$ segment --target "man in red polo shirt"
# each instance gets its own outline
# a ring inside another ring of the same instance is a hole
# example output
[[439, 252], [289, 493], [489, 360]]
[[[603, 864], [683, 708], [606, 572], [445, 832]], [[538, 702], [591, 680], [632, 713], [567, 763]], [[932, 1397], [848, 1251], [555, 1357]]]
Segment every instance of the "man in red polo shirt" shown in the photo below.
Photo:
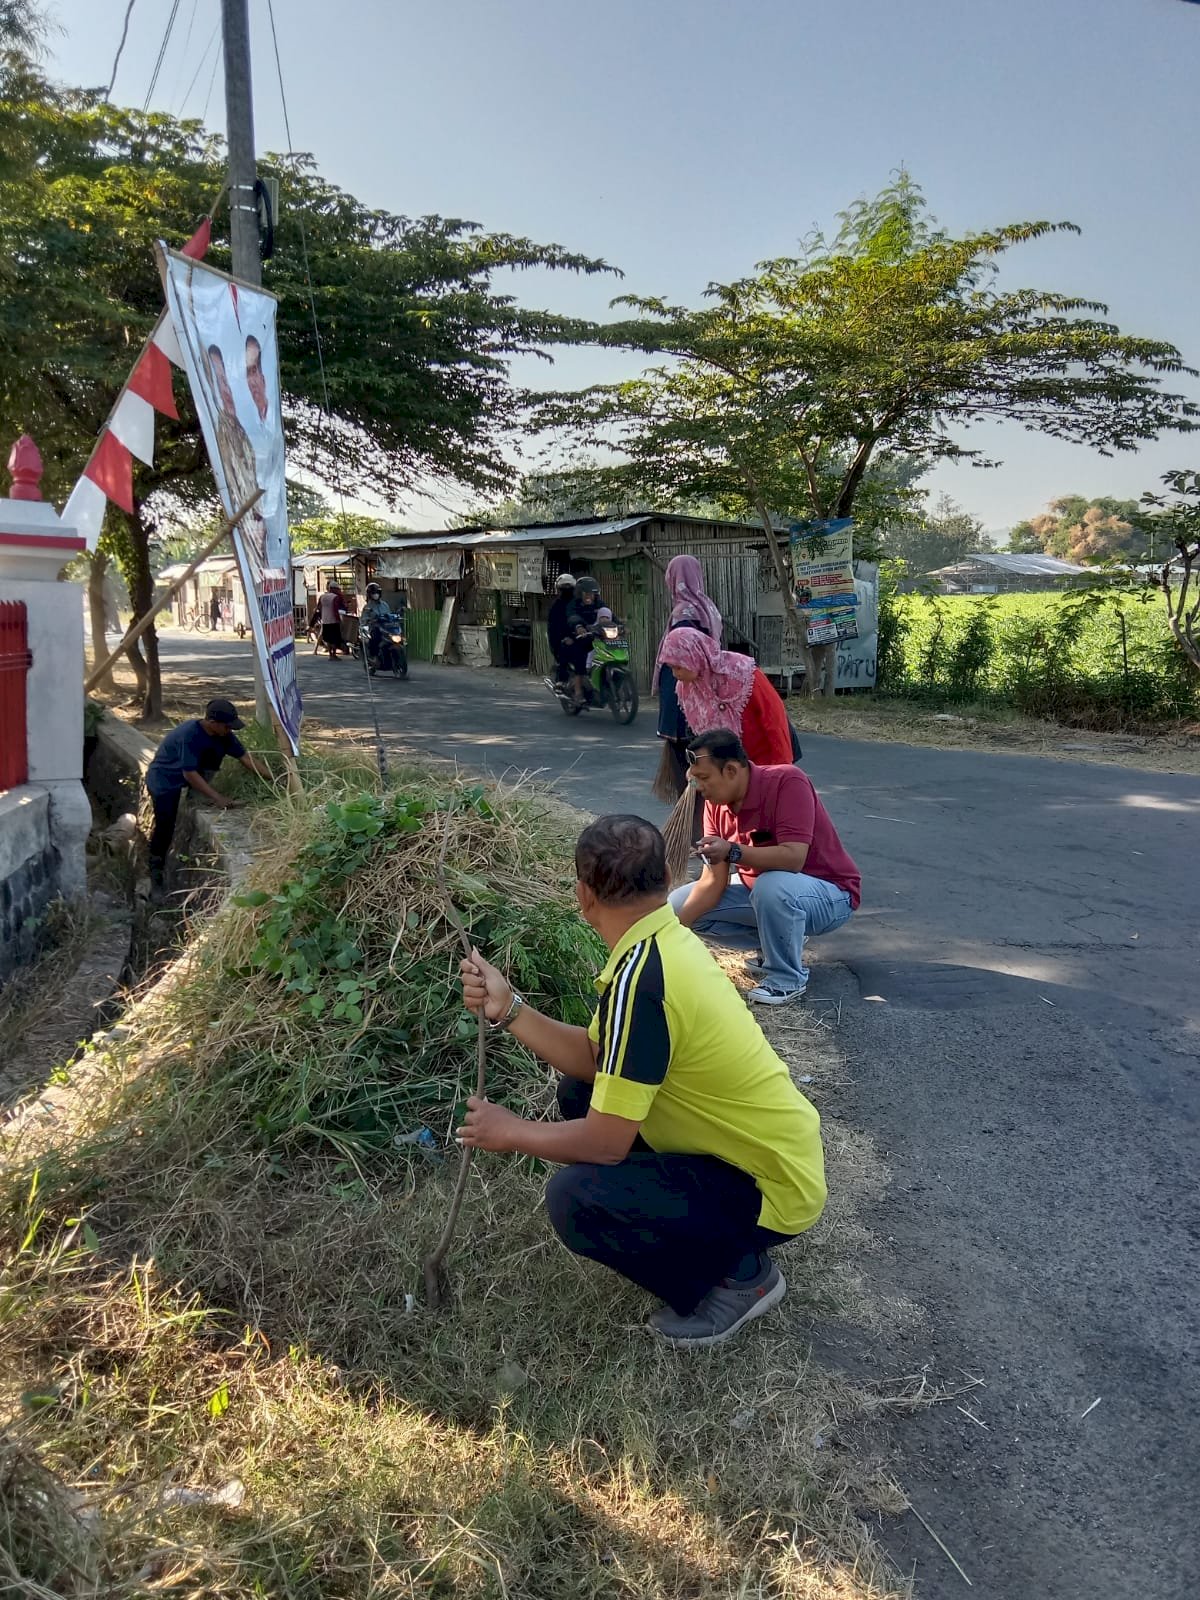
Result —
[[751, 764], [738, 737], [727, 728], [697, 734], [688, 744], [689, 775], [705, 802], [703, 834], [698, 850], [706, 865], [697, 882], [677, 889], [669, 897], [681, 923], [700, 934], [737, 935], [756, 928], [763, 956], [746, 964], [760, 982], [747, 996], [753, 1004], [779, 1005], [800, 999], [810, 976], [803, 959], [805, 938], [830, 932], [843, 925], [860, 903], [861, 875], [843, 845], [807, 774], [795, 766], [762, 767]]

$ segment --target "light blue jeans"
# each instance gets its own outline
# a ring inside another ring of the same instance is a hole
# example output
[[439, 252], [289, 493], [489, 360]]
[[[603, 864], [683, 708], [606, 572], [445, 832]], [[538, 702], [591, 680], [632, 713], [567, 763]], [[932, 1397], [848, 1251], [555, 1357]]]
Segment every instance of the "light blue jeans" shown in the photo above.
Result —
[[[765, 964], [761, 982], [788, 991], [806, 988], [810, 972], [803, 962], [805, 935], [818, 936], [838, 929], [849, 919], [852, 909], [849, 893], [834, 884], [802, 873], [768, 870], [757, 877], [753, 892], [734, 875], [716, 909], [693, 923], [694, 932], [721, 940], [741, 940], [749, 929], [757, 932]], [[671, 892], [670, 901], [677, 913], [693, 888], [687, 884]]]

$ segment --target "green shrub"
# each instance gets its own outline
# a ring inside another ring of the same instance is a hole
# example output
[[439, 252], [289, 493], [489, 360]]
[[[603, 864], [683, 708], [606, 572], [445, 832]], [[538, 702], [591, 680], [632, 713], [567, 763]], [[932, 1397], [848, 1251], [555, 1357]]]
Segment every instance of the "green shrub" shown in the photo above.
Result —
[[972, 702], [1002, 706], [1080, 726], [1134, 726], [1159, 724], [1196, 716], [1200, 710], [1200, 686], [1170, 637], [1157, 608], [1129, 590], [1098, 588], [1074, 593], [977, 597], [908, 595], [889, 597], [886, 641], [883, 629], [884, 604], [881, 592], [881, 660], [887, 659], [879, 678], [886, 694], [946, 703]]

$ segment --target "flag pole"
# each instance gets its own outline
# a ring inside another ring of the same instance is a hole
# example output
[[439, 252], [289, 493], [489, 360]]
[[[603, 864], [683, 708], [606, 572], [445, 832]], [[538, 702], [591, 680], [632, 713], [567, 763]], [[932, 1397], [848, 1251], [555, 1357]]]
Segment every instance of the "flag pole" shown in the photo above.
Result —
[[184, 584], [192, 578], [202, 563], [210, 557], [238, 524], [254, 507], [266, 492], [261, 488], [231, 516], [225, 519], [217, 533], [195, 558], [180, 577], [169, 586], [162, 598], [129, 629], [115, 650], [84, 679], [84, 693], [88, 694], [100, 683], [121, 655], [147, 631], [157, 617], [173, 600]]

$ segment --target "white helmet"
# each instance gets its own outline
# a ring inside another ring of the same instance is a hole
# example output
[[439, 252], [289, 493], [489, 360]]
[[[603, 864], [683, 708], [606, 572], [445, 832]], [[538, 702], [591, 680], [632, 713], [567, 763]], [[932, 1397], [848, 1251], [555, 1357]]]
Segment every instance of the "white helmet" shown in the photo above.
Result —
[[569, 572], [564, 572], [557, 577], [555, 587], [559, 589], [574, 588], [576, 580], [575, 576]]

